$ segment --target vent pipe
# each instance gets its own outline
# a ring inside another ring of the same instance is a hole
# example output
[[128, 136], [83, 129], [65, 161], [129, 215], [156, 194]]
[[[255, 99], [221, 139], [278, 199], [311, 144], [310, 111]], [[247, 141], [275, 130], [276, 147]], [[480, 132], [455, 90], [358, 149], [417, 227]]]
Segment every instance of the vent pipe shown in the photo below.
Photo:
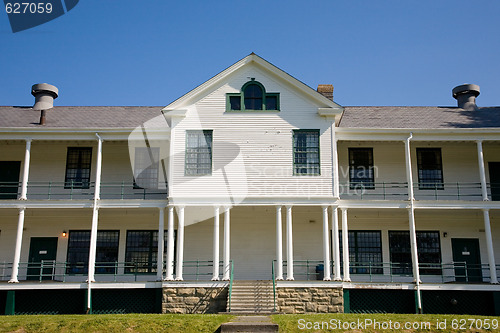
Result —
[[54, 99], [58, 97], [58, 90], [55, 86], [45, 83], [37, 84], [32, 86], [31, 93], [35, 98], [35, 103], [32, 110], [40, 110], [41, 112], [39, 124], [44, 126], [46, 122], [46, 110], [52, 108]]
[[478, 108], [476, 104], [476, 98], [480, 93], [480, 88], [478, 85], [470, 84], [464, 84], [453, 88], [452, 92], [452, 96], [457, 99], [458, 107], [470, 111], [477, 110]]

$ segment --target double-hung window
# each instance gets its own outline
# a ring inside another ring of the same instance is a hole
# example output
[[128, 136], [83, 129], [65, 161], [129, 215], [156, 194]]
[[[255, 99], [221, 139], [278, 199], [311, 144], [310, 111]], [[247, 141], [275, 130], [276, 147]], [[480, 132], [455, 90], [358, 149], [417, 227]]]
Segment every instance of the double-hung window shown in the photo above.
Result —
[[90, 186], [90, 175], [91, 171], [92, 151], [92, 147], [68, 147], [67, 154], [66, 167], [65, 184], [65, 188], [79, 188], [88, 189]]
[[319, 130], [293, 130], [293, 153], [294, 171], [294, 175], [320, 175], [320, 153]]
[[[350, 273], [357, 274], [383, 274], [382, 263], [382, 256], [381, 233], [380, 231], [361, 231], [355, 230], [353, 231], [348, 231], [349, 255], [350, 269]], [[339, 231], [339, 240], [342, 244], [342, 231]], [[341, 258], [343, 254], [343, 248], [340, 246]]]
[[443, 176], [443, 172], [441, 152], [441, 148], [416, 148], [417, 155], [418, 177], [419, 185], [419, 189], [437, 189], [441, 190], [444, 189]]
[[[125, 256], [126, 264], [125, 273], [153, 273], [157, 271], [158, 243], [158, 231], [154, 230], [144, 230], [140, 231], [132, 230], [127, 231], [126, 250]], [[164, 249], [167, 249], [168, 232], [165, 230], [164, 237]], [[175, 241], [175, 232], [174, 234], [174, 243]]]
[[134, 188], [157, 189], [158, 187], [159, 156], [159, 148], [145, 147], [137, 147], [135, 150], [134, 173]]
[[349, 169], [350, 185], [350, 189], [356, 189], [361, 187], [367, 189], [375, 189], [374, 175], [373, 148], [349, 148]]
[[212, 150], [213, 130], [191, 130], [186, 132], [185, 166], [185, 176], [210, 175], [212, 172]]
[[[69, 232], [67, 259], [68, 264], [66, 269], [68, 274], [84, 274], [88, 272], [88, 267], [90, 243], [91, 232], [88, 230], [75, 230]], [[96, 273], [111, 274], [116, 272], [115, 264], [118, 259], [119, 235], [119, 231], [107, 231], [99, 230], [97, 233], [96, 258]]]

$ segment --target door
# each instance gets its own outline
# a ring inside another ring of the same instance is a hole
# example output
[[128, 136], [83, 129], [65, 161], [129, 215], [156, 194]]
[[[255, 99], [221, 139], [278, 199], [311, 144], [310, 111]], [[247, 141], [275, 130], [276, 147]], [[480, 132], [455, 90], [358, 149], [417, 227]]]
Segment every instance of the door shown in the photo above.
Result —
[[0, 199], [17, 199], [19, 178], [21, 161], [0, 161]]
[[54, 272], [55, 268], [53, 264], [56, 259], [58, 237], [32, 237], [30, 243], [29, 258], [27, 276], [27, 280], [40, 280], [40, 276], [44, 280], [52, 280], [54, 277]]
[[492, 200], [496, 201], [500, 201], [500, 162], [489, 162], [488, 167], [489, 165], [489, 171], [490, 181]]
[[453, 260], [455, 264], [455, 280], [458, 282], [482, 282], [482, 273], [480, 257], [479, 239], [469, 238], [459, 239], [455, 238], [451, 240], [452, 242]]

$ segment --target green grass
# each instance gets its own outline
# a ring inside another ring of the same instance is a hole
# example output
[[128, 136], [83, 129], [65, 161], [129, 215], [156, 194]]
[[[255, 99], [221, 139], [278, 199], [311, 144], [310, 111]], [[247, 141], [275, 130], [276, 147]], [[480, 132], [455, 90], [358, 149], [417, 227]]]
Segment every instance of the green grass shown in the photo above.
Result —
[[[458, 332], [462, 333], [477, 332], [500, 332], [500, 317], [473, 316], [455, 315], [429, 315], [393, 314], [310, 314], [306, 315], [277, 315], [271, 316], [272, 320], [280, 326], [280, 332], [292, 333], [301, 332], [348, 332], [357, 333], [402, 332], [408, 333], [419, 332]], [[482, 329], [477, 329], [484, 326], [485, 319], [489, 319], [490, 327], [492, 321], [495, 320], [498, 328]], [[366, 320], [380, 323], [376, 328], [372, 325], [357, 326], [358, 320], [363, 324]], [[339, 320], [341, 325], [345, 325], [342, 323], [355, 323], [354, 327], [347, 329], [339, 328], [335, 328], [335, 325], [339, 326]], [[417, 323], [422, 328], [418, 329], [411, 328], [406, 330], [403, 325], [407, 322], [411, 324]], [[441, 324], [443, 329], [438, 329], [436, 324], [438, 320]], [[397, 321], [401, 326], [401, 328], [395, 329]], [[430, 327], [425, 325], [420, 323], [430, 323]], [[390, 321], [392, 321], [392, 329], [390, 329]], [[446, 328], [443, 324], [446, 319]], [[472, 329], [470, 326], [472, 322]]]
[[[155, 314], [133, 314], [119, 315], [32, 315], [0, 316], [0, 332], [16, 332], [21, 333], [28, 332], [80, 332], [84, 333], [101, 332], [144, 332], [193, 333], [214, 333], [222, 323], [230, 321], [235, 316], [227, 315], [187, 315]], [[480, 323], [484, 325], [486, 319], [500, 321], [500, 317], [449, 315], [417, 315], [395, 314], [309, 314], [307, 315], [274, 315], [270, 318], [280, 326], [280, 332], [292, 333], [299, 332], [336, 332], [369, 333], [402, 332], [406, 333], [425, 332], [455, 332], [459, 333], [484, 332], [500, 332], [500, 328], [492, 329], [477, 329]], [[420, 329], [381, 329], [370, 326], [365, 326], [359, 329], [327, 329], [325, 324], [323, 328], [315, 329], [299, 328], [300, 322], [304, 327], [307, 323], [320, 325], [324, 323], [331, 324], [341, 322], [356, 322], [359, 321], [364, 323], [366, 319], [387, 324], [391, 321], [394, 328], [395, 322], [402, 323], [429, 322], [431, 326]], [[452, 323], [461, 324], [460, 320], [467, 323], [465, 327], [453, 329]], [[436, 321], [443, 323], [446, 319], [446, 328], [436, 329]], [[471, 330], [469, 318], [482, 321], [475, 321]]]
[[235, 316], [225, 315], [194, 315], [146, 314], [129, 314], [121, 315], [115, 314], [113, 315], [32, 315], [4, 316], [0, 317], [0, 332], [69, 332], [83, 332], [87, 333], [96, 332], [121, 332], [148, 332], [196, 333], [203, 332], [212, 333], [216, 331], [220, 324], [231, 320]]

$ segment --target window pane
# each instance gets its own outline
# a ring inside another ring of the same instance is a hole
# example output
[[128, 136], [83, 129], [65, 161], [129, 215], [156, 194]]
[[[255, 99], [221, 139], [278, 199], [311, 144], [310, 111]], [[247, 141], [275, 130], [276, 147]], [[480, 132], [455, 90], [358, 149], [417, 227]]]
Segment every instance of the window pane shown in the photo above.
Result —
[[241, 110], [241, 97], [239, 96], [231, 96], [229, 97], [230, 105], [230, 109], [233, 110]]
[[418, 169], [419, 189], [444, 189], [442, 168], [441, 149], [439, 148], [417, 148], [417, 163]]
[[277, 96], [266, 96], [266, 110], [277, 110]]
[[255, 84], [250, 84], [245, 88], [244, 92], [245, 109], [250, 110], [262, 110], [263, 94], [262, 88], [259, 85]]
[[[383, 274], [382, 263], [382, 256], [381, 235], [381, 231], [349, 231], [349, 248], [350, 272], [354, 274]], [[339, 231], [340, 243], [342, 239], [342, 232]], [[340, 247], [341, 257], [343, 251], [342, 247]]]
[[361, 187], [367, 189], [375, 189], [374, 178], [373, 153], [373, 148], [349, 148], [349, 166], [350, 184], [350, 188], [353, 189]]
[[157, 189], [158, 187], [159, 156], [159, 148], [139, 147], [135, 149], [134, 174], [134, 188], [138, 188]]
[[90, 172], [92, 156], [92, 148], [86, 147], [68, 147], [67, 154], [66, 172], [65, 181], [65, 188], [89, 188], [90, 184]]
[[294, 174], [307, 175], [319, 175], [320, 173], [319, 137], [319, 130], [295, 130], [293, 139], [294, 145]]
[[211, 174], [212, 164], [212, 130], [206, 130], [202, 131], [186, 131], [185, 172], [186, 175], [200, 175]]

